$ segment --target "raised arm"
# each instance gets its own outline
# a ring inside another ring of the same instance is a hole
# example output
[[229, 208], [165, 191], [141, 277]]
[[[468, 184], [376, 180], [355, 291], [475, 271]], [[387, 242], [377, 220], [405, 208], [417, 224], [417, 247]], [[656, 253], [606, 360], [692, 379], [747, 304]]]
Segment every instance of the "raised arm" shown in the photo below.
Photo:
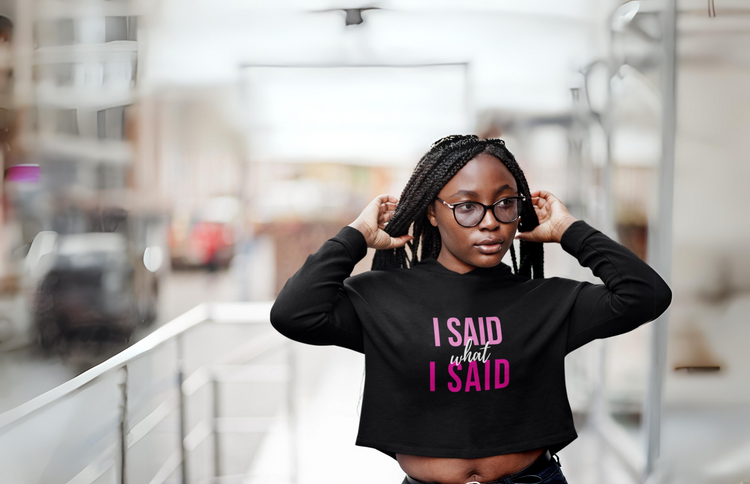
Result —
[[366, 255], [367, 249], [365, 238], [359, 230], [350, 226], [345, 226], [333, 237], [327, 241], [313, 254], [309, 255], [303, 265], [284, 285], [271, 309], [270, 320], [273, 327], [286, 337], [299, 342], [316, 345], [337, 345], [360, 352], [364, 351], [363, 347], [361, 323], [343, 287], [343, 281], [350, 276], [355, 265]]
[[604, 338], [628, 332], [660, 316], [671, 303], [672, 293], [670, 288], [657, 272], [630, 250], [581, 220], [577, 220], [566, 229], [559, 240], [563, 249], [578, 259], [581, 265], [590, 268], [595, 276], [599, 277], [605, 284], [595, 284], [585, 281], [580, 282], [580, 288], [569, 312], [568, 321], [567, 354], [595, 339]]
[[665, 311], [671, 302], [672, 294], [670, 288], [658, 273], [631, 251], [581, 220], [575, 219], [559, 199], [545, 189], [531, 192], [533, 206], [540, 224], [531, 231], [517, 233], [516, 239], [538, 242], [559, 242], [565, 251], [576, 257], [582, 266], [589, 267], [605, 284], [595, 284], [585, 281], [570, 281], [575, 284], [574, 300], [568, 302], [566, 354], [595, 339], [609, 337], [630, 331], [647, 322], [654, 320]]
[[295, 341], [316, 345], [337, 345], [359, 352], [364, 352], [361, 322], [344, 288], [343, 282], [351, 273], [354, 267], [366, 254], [367, 248], [384, 249], [402, 246], [414, 237], [407, 235], [392, 237], [383, 230], [395, 211], [398, 199], [383, 193], [371, 201], [356, 220], [351, 224], [342, 228], [337, 235], [325, 242], [318, 251], [308, 257], [302, 267], [287, 281], [277, 297], [270, 314], [271, 325], [282, 334]]

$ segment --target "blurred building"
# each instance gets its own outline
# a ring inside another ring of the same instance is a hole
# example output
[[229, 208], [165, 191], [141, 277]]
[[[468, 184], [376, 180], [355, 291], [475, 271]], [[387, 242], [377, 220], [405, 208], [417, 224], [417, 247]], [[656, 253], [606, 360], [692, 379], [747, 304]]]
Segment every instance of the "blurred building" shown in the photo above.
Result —
[[[562, 457], [571, 480], [599, 482], [588, 473], [606, 453], [632, 483], [737, 482], [750, 479], [747, 436], [750, 431], [746, 313], [750, 261], [743, 248], [750, 234], [744, 221], [743, 184], [748, 177], [744, 145], [750, 98], [746, 94], [750, 11], [743, 0], [492, 2], [386, 1], [373, 5], [295, 2], [95, 0], [3, 0], [0, 9], [13, 25], [0, 21], [0, 149], [4, 167], [40, 165], [40, 179], [7, 180], [2, 189], [0, 246], [0, 337], [8, 340], [34, 326], [35, 299], [26, 297], [40, 282], [37, 268], [57, 237], [103, 232], [126, 233], [130, 265], [142, 264], [139, 287], [158, 287], [164, 266], [229, 268], [208, 284], [236, 288], [240, 300], [272, 300], [286, 281], [322, 243], [355, 218], [378, 193], [399, 195], [414, 166], [433, 141], [448, 134], [473, 132], [483, 137], [502, 137], [523, 168], [530, 185], [556, 193], [576, 217], [583, 218], [652, 264], [675, 290], [671, 308], [661, 319], [627, 334], [581, 347], [566, 360], [569, 394], [574, 410], [593, 437], [572, 445]], [[546, 274], [597, 281], [557, 246], [545, 247]], [[310, 395], [320, 383], [309, 368], [322, 368], [321, 354], [306, 348], [299, 363]], [[62, 251], [73, 257], [91, 252], [89, 242]], [[159, 291], [141, 290], [146, 307]], [[354, 270], [369, 270], [372, 252]], [[98, 240], [116, 252], [120, 242]]]
[[[155, 318], [158, 281], [154, 275], [159, 269], [165, 248], [164, 220], [167, 214], [163, 200], [139, 180], [138, 133], [140, 126], [137, 107], [139, 96], [138, 67], [141, 63], [143, 26], [138, 24], [144, 9], [135, 2], [25, 2], [5, 1], [0, 6], [12, 35], [6, 41], [4, 96], [3, 166], [5, 175], [4, 198], [2, 276], [16, 292], [7, 295], [19, 311], [5, 322], [11, 329], [3, 340], [47, 340], [44, 327], [53, 326], [52, 335], [65, 334], [65, 328], [78, 328], [84, 320], [96, 330], [108, 328], [107, 320], [130, 319], [127, 328]], [[71, 290], [77, 293], [83, 302], [65, 314], [62, 303], [54, 302], [52, 319], [39, 313], [42, 300], [72, 300]], [[122, 304], [114, 302], [99, 278], [116, 280]], [[110, 233], [123, 241], [107, 245], [100, 233]], [[94, 281], [90, 287], [80, 286], [84, 272]], [[119, 267], [113, 261], [119, 251], [125, 256]], [[75, 252], [62, 249], [75, 239]], [[43, 243], [40, 234], [54, 234]], [[50, 293], [40, 296], [41, 287]], [[60, 283], [47, 284], [52, 277]], [[142, 308], [131, 314], [133, 306]]]

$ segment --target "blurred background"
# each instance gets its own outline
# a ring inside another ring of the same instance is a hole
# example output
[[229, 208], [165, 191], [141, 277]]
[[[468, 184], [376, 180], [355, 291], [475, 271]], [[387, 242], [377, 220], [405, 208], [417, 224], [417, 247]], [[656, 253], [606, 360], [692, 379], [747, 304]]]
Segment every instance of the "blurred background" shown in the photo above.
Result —
[[[368, 202], [382, 192], [399, 196], [414, 166], [435, 139], [458, 132], [503, 138], [525, 172], [531, 188], [550, 190], [577, 216], [622, 243], [652, 265], [673, 288], [673, 304], [660, 319], [614, 339], [594, 341], [566, 357], [567, 388], [580, 437], [558, 454], [570, 483], [750, 483], [750, 324], [750, 256], [745, 194], [750, 167], [745, 144], [750, 127], [750, 7], [745, 0], [463, 0], [300, 1], [210, 0], [0, 0], [0, 155], [4, 176], [0, 191], [0, 476], [3, 483], [316, 483], [357, 477], [357, 482], [401, 482], [404, 475], [394, 460], [372, 449], [354, 446], [363, 373], [363, 355], [339, 348], [305, 346], [283, 339], [269, 326], [268, 311], [282, 285], [322, 243], [356, 218]], [[601, 282], [557, 246], [545, 246], [546, 275]], [[373, 250], [354, 271], [369, 270]]]

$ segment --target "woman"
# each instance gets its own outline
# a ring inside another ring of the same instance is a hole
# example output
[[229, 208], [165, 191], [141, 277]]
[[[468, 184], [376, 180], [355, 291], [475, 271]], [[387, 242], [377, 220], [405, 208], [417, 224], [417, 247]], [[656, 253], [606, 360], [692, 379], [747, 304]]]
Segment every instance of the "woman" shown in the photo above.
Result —
[[[342, 346], [365, 354], [366, 375], [357, 445], [375, 448], [394, 458], [407, 475], [402, 483], [566, 483], [555, 454], [577, 437], [565, 388], [564, 355], [595, 339], [622, 334], [658, 317], [671, 304], [671, 289], [657, 273], [632, 252], [581, 220], [575, 219], [555, 196], [544, 190], [530, 192], [524, 174], [501, 139], [480, 139], [474, 135], [452, 135], [435, 142], [418, 164], [399, 200], [384, 193], [371, 202], [357, 219], [320, 247], [286, 283], [271, 310], [271, 323], [282, 335], [307, 344]], [[604, 281], [604, 285], [543, 275], [543, 244], [556, 242]], [[351, 277], [354, 265], [365, 256], [368, 247], [376, 249], [372, 270]], [[513, 268], [500, 261], [510, 249]], [[520, 266], [512, 240], [520, 239]]]

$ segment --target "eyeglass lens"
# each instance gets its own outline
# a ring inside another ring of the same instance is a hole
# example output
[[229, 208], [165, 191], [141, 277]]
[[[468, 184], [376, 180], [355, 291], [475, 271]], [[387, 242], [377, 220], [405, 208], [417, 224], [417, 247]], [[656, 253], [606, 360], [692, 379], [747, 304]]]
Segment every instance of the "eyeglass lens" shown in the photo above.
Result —
[[[470, 202], [466, 202], [455, 206], [454, 212], [458, 223], [465, 226], [472, 226], [478, 224], [484, 216], [484, 207], [478, 203]], [[494, 213], [498, 220], [508, 223], [513, 222], [520, 214], [522, 206], [522, 199], [511, 198], [502, 200], [494, 206]]]

